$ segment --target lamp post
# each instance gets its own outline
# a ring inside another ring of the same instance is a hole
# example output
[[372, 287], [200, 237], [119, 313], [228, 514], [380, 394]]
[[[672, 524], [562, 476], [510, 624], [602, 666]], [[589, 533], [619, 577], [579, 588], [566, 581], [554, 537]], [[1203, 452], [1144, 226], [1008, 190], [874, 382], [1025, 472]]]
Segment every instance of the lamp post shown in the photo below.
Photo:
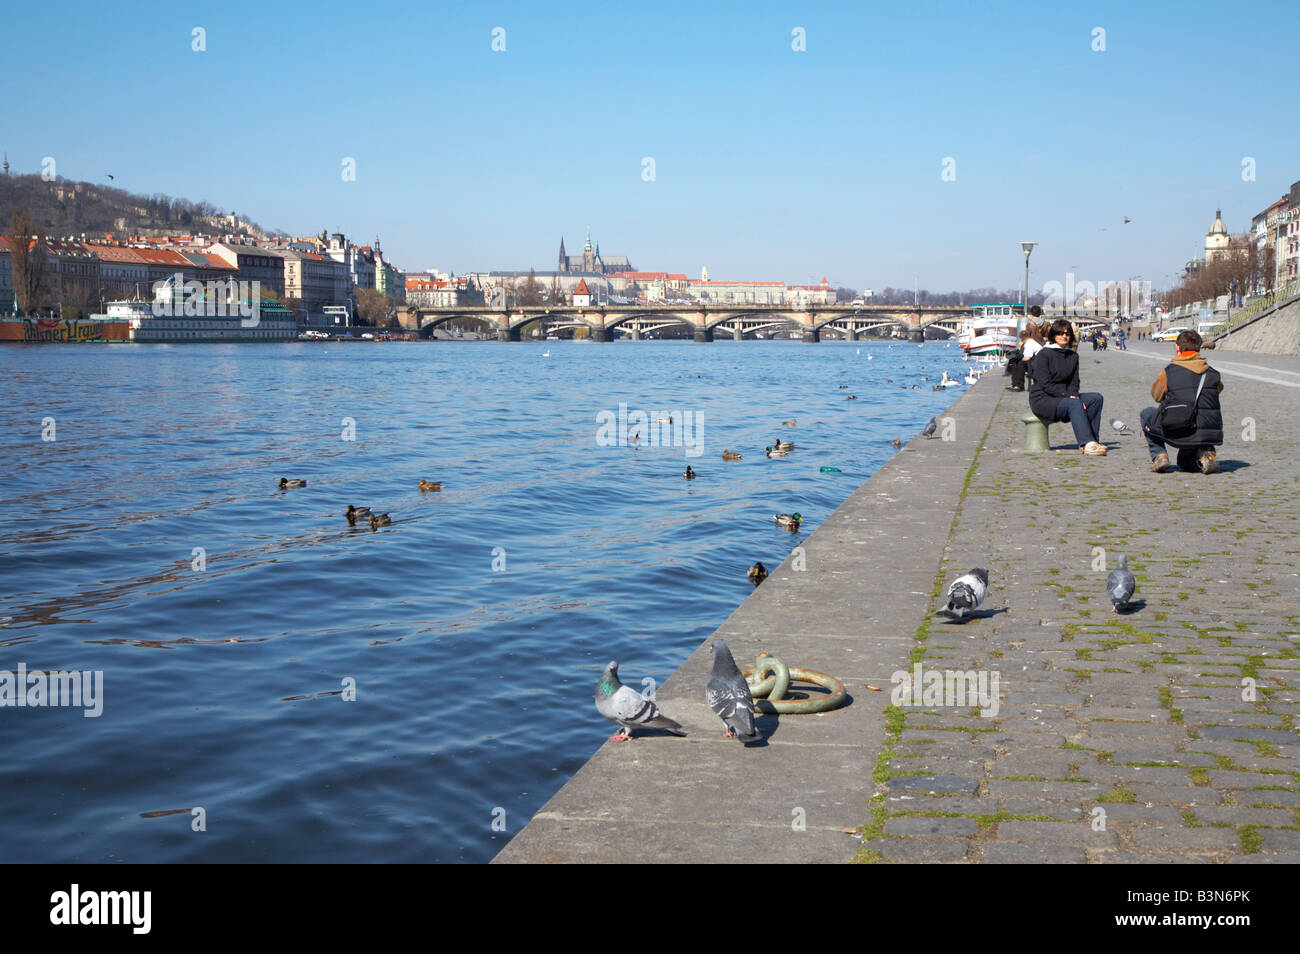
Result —
[[1023, 305], [1024, 315], [1027, 319], [1028, 315], [1029, 261], [1033, 247], [1038, 243], [1023, 241], [1019, 243], [1025, 257], [1025, 276]]

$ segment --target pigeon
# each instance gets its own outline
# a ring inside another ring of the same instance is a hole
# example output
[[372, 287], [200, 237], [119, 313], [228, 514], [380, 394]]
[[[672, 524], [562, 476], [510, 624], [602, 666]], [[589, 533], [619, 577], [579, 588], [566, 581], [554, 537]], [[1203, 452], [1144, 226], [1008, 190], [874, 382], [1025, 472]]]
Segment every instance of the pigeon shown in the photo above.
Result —
[[921, 433], [921, 436], [928, 439], [932, 439], [937, 429], [937, 417], [932, 417]]
[[946, 605], [937, 611], [935, 615], [940, 615], [959, 622], [981, 604], [987, 592], [988, 572], [983, 568], [975, 568], [953, 582], [948, 588]]
[[747, 575], [750, 582], [756, 587], [764, 581], [768, 577], [768, 572], [764, 565], [760, 562], [756, 562], [749, 570]]
[[713, 667], [706, 689], [706, 700], [712, 711], [720, 717], [727, 726], [725, 738], [737, 737], [745, 744], [762, 738], [755, 728], [755, 706], [749, 686], [737, 666], [727, 646], [720, 639], [711, 643], [714, 656]]
[[622, 684], [618, 677], [618, 663], [612, 660], [604, 670], [596, 690], [595, 699], [596, 708], [601, 715], [620, 726], [620, 731], [611, 737], [614, 741], [626, 741], [631, 738], [629, 729], [637, 728], [661, 729], [678, 736], [686, 736], [679, 723], [661, 714], [656, 704], [633, 689]]
[[1113, 604], [1113, 611], [1118, 612], [1123, 609], [1127, 609], [1136, 588], [1136, 580], [1134, 574], [1128, 570], [1127, 555], [1120, 555], [1116, 569], [1109, 573], [1107, 579], [1107, 593]]
[[1123, 434], [1130, 434], [1134, 433], [1131, 427], [1125, 423], [1117, 419], [1111, 419], [1109, 423], [1112, 428], [1118, 433]]

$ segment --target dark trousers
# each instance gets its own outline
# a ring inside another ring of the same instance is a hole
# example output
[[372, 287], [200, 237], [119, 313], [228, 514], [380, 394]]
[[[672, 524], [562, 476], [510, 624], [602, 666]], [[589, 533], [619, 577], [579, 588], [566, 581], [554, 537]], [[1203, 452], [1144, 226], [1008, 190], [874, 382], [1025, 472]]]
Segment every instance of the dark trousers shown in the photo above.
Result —
[[1012, 386], [1023, 390], [1025, 384], [1026, 362], [1022, 360], [1010, 361], [1010, 367], [1012, 379]]
[[1154, 406], [1145, 408], [1140, 412], [1140, 425], [1147, 442], [1150, 456], [1153, 459], [1161, 453], [1166, 453], [1166, 445], [1172, 446], [1178, 452], [1176, 462], [1180, 469], [1187, 471], [1196, 470], [1196, 459], [1199, 446], [1181, 447], [1164, 438], [1156, 427], [1155, 421], [1159, 408]]
[[1099, 427], [1104, 397], [1098, 393], [1081, 393], [1077, 398], [1065, 397], [1060, 399], [1057, 406], [1055, 421], [1070, 421], [1077, 441], [1081, 447], [1090, 442], [1099, 442]]

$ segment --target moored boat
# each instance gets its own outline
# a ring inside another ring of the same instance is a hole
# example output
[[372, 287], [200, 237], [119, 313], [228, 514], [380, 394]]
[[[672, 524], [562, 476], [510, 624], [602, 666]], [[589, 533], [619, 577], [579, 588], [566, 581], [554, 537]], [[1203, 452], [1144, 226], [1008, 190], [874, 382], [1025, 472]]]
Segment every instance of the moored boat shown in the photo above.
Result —
[[972, 314], [964, 319], [958, 335], [959, 346], [967, 355], [987, 355], [998, 356], [1012, 351], [1018, 344], [1018, 306], [1008, 303], [980, 303], [972, 305]]

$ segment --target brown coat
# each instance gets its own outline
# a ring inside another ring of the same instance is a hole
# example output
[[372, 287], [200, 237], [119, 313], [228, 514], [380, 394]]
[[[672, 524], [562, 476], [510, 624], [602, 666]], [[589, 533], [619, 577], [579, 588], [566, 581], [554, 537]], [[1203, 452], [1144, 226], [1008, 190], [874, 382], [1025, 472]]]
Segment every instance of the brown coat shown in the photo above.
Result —
[[[1210, 368], [1208, 363], [1199, 352], [1186, 353], [1182, 352], [1171, 363], [1191, 371], [1196, 374], [1201, 374]], [[1159, 403], [1168, 391], [1168, 387], [1165, 370], [1162, 369], [1151, 387], [1150, 392], [1154, 400]], [[1223, 389], [1223, 385], [1221, 380], [1217, 386], [1220, 393]]]

